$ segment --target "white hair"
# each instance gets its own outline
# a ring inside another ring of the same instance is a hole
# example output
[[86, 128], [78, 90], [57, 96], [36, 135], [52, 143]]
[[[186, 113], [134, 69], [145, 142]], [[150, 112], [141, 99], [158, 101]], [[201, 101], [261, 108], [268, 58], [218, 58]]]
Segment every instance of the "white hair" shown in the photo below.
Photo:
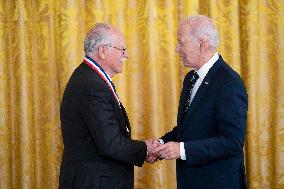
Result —
[[190, 33], [194, 38], [198, 39], [207, 38], [208, 40], [209, 46], [215, 49], [218, 48], [219, 44], [219, 37], [218, 32], [212, 22], [211, 19], [205, 16], [201, 15], [197, 15], [193, 16], [190, 16], [185, 19], [185, 22], [189, 24], [192, 24], [193, 26], [190, 32], [192, 33]]
[[94, 28], [91, 29], [87, 34], [84, 41], [84, 48], [85, 54], [89, 56], [95, 51], [98, 49], [99, 45], [104, 44], [110, 44], [112, 39], [110, 34], [112, 27], [109, 25], [102, 23], [97, 23]]

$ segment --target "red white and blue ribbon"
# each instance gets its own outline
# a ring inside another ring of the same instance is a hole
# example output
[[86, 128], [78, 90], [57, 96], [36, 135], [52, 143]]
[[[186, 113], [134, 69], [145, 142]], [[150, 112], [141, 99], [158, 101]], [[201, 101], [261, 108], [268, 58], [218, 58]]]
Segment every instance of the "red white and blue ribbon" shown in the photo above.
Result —
[[89, 57], [87, 56], [86, 55], [83, 61], [83, 62], [89, 66], [105, 81], [109, 87], [114, 96], [117, 101], [117, 102], [120, 107], [120, 101], [118, 95], [117, 95], [115, 87], [112, 81], [107, 73], [93, 60]]

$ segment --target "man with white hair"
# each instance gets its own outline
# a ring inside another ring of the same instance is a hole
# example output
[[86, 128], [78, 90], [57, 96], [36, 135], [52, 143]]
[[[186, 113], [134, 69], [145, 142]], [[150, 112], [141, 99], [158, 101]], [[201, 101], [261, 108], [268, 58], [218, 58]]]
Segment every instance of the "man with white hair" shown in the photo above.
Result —
[[82, 63], [73, 73], [65, 89], [61, 105], [60, 116], [64, 148], [60, 172], [59, 185], [59, 189], [133, 189], [134, 181], [134, 165], [141, 166], [146, 158], [147, 152], [151, 153], [152, 143], [148, 141], [144, 142], [130, 139], [131, 130], [128, 118], [125, 110], [118, 96], [114, 85], [111, 79], [114, 75], [121, 72], [124, 60], [129, 57], [128, 55], [122, 33], [112, 26], [100, 23], [88, 32], [84, 44], [85, 57]]
[[[185, 77], [181, 94], [178, 111], [177, 121], [177, 125], [174, 129], [163, 136], [160, 140], [161, 145], [154, 150], [156, 157], [167, 159], [176, 159], [177, 183], [177, 189], [246, 189], [246, 182], [243, 149], [246, 130], [246, 117], [248, 105], [248, 100], [246, 89], [239, 75], [229, 66], [224, 61], [220, 55], [216, 52], [219, 42], [218, 37], [218, 33], [210, 19], [205, 16], [200, 15], [189, 17], [180, 24], [177, 35], [178, 43], [176, 49], [184, 65], [192, 69]], [[152, 162], [155, 158], [152, 155]]]

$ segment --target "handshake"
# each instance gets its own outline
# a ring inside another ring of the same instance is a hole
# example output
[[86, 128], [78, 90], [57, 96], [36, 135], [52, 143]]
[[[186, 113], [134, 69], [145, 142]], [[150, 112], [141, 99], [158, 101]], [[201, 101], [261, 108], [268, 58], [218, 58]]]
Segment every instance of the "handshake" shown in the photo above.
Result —
[[144, 141], [146, 143], [147, 147], [147, 151], [148, 153], [146, 158], [146, 162], [153, 164], [154, 163], [158, 160], [161, 159], [171, 160], [180, 158], [180, 143], [176, 142], [168, 142], [164, 144], [161, 144], [159, 140], [154, 138], [152, 139], [148, 139]]

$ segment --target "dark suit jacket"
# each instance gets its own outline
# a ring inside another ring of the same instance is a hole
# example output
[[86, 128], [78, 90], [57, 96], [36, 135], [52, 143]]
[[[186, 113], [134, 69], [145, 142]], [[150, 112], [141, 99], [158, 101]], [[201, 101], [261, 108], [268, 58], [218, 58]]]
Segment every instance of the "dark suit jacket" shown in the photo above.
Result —
[[246, 117], [248, 105], [246, 89], [239, 75], [226, 64], [221, 56], [210, 69], [199, 88], [187, 112], [183, 113], [184, 106], [189, 86], [189, 80], [194, 72], [190, 71], [186, 76], [184, 80], [183, 87], [180, 99], [177, 120], [177, 125], [173, 130], [162, 137], [165, 142], [171, 141], [184, 142], [186, 157], [185, 161], [180, 159], [176, 161], [177, 181], [178, 189], [235, 189], [246, 188], [246, 183], [244, 165], [243, 150], [246, 128]]
[[134, 184], [134, 165], [141, 166], [146, 158], [147, 150], [146, 143], [139, 141], [131, 140], [130, 135], [127, 131], [126, 127], [130, 128], [129, 122], [124, 107], [120, 108], [114, 96], [105, 82], [98, 74], [87, 65], [82, 63], [73, 73], [66, 87], [61, 104], [61, 122], [64, 150], [61, 165], [59, 187], [61, 189], [101, 189], [105, 188], [110, 189], [132, 189]]

